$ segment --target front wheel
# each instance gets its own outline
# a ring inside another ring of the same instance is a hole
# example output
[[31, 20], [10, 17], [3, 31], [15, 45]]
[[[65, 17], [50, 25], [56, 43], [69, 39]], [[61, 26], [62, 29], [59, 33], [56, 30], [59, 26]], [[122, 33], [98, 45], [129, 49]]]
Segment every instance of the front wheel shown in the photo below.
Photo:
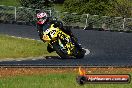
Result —
[[47, 47], [47, 51], [50, 53], [54, 51], [53, 47], [52, 49], [49, 43], [48, 45]]
[[64, 49], [63, 51], [62, 49], [59, 45], [59, 43], [58, 45], [56, 41], [54, 44], [53, 42], [53, 47], [57, 54], [63, 59], [71, 58], [67, 55], [67, 53]]

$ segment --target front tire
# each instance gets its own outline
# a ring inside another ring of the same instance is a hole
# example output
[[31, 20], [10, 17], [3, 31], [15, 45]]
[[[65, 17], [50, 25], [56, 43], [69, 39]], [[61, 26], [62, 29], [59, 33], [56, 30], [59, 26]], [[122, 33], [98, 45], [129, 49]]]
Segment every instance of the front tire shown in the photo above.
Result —
[[53, 47], [52, 49], [51, 47], [48, 43], [47, 50], [49, 53], [50, 53], [54, 51]]
[[66, 51], [63, 51], [59, 45], [58, 45], [56, 41], [54, 44], [53, 42], [53, 47], [56, 52], [62, 59], [66, 59], [70, 57], [68, 56]]

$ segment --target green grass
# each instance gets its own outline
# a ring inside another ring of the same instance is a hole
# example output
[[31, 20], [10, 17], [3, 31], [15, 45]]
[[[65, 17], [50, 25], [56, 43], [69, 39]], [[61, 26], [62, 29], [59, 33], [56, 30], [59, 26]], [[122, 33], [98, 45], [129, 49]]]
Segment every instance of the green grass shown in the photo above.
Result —
[[15, 58], [24, 57], [22, 58], [26, 57], [30, 57], [43, 56], [56, 55], [55, 53], [51, 53], [51, 54], [47, 52], [47, 44], [45, 43], [34, 40], [21, 39], [10, 37], [11, 36], [0, 35], [0, 59], [7, 58]]
[[63, 7], [63, 4], [54, 4], [54, 7], [56, 11], [62, 11]]
[[43, 75], [38, 75], [22, 76], [17, 76], [1, 78], [0, 81], [0, 86], [1, 84], [0, 88], [130, 88], [132, 87], [132, 83], [128, 84], [87, 84], [80, 86], [82, 85], [77, 84], [76, 80], [77, 74], [73, 73], [63, 73], [59, 74], [51, 73], [53, 74]]
[[20, 6], [19, 1], [20, 0], [0, 0], [0, 5], [13, 6]]

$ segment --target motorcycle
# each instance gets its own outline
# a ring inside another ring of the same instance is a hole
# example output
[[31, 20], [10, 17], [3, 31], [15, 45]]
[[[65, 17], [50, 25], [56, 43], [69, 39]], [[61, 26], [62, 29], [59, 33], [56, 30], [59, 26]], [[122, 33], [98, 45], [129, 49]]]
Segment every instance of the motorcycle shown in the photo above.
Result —
[[[83, 49], [82, 48], [78, 43], [76, 38], [74, 36], [70, 36], [69, 34], [62, 30], [63, 29], [59, 27], [59, 25], [54, 24], [56, 23], [52, 23], [49, 28], [45, 31], [43, 33], [43, 37], [42, 39], [48, 43], [47, 49], [49, 53], [54, 52], [52, 51], [56, 51], [57, 54], [62, 58], [83, 58], [85, 54], [85, 50]], [[73, 35], [71, 31], [70, 29], [70, 33]], [[57, 21], [56, 22], [57, 24]]]

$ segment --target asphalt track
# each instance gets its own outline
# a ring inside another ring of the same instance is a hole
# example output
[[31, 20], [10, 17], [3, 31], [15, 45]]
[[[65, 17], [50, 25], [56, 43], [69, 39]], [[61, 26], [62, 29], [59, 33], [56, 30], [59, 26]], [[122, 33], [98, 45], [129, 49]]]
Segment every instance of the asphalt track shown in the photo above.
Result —
[[[80, 59], [61, 59], [58, 57], [50, 57], [34, 58], [26, 60], [22, 60], [16, 61], [15, 60], [11, 61], [0, 61], [0, 66], [81, 66], [79, 65], [84, 66], [132, 66], [132, 33], [111, 32], [107, 31], [98, 31], [90, 30], [72, 29], [73, 32], [78, 39], [80, 44], [86, 49], [88, 49], [90, 50], [90, 54], [86, 55], [84, 58]], [[22, 25], [10, 24], [0, 24], [0, 34], [7, 34], [13, 36], [22, 37], [26, 38], [35, 39], [39, 40], [39, 38], [35, 27], [33, 26]]]

